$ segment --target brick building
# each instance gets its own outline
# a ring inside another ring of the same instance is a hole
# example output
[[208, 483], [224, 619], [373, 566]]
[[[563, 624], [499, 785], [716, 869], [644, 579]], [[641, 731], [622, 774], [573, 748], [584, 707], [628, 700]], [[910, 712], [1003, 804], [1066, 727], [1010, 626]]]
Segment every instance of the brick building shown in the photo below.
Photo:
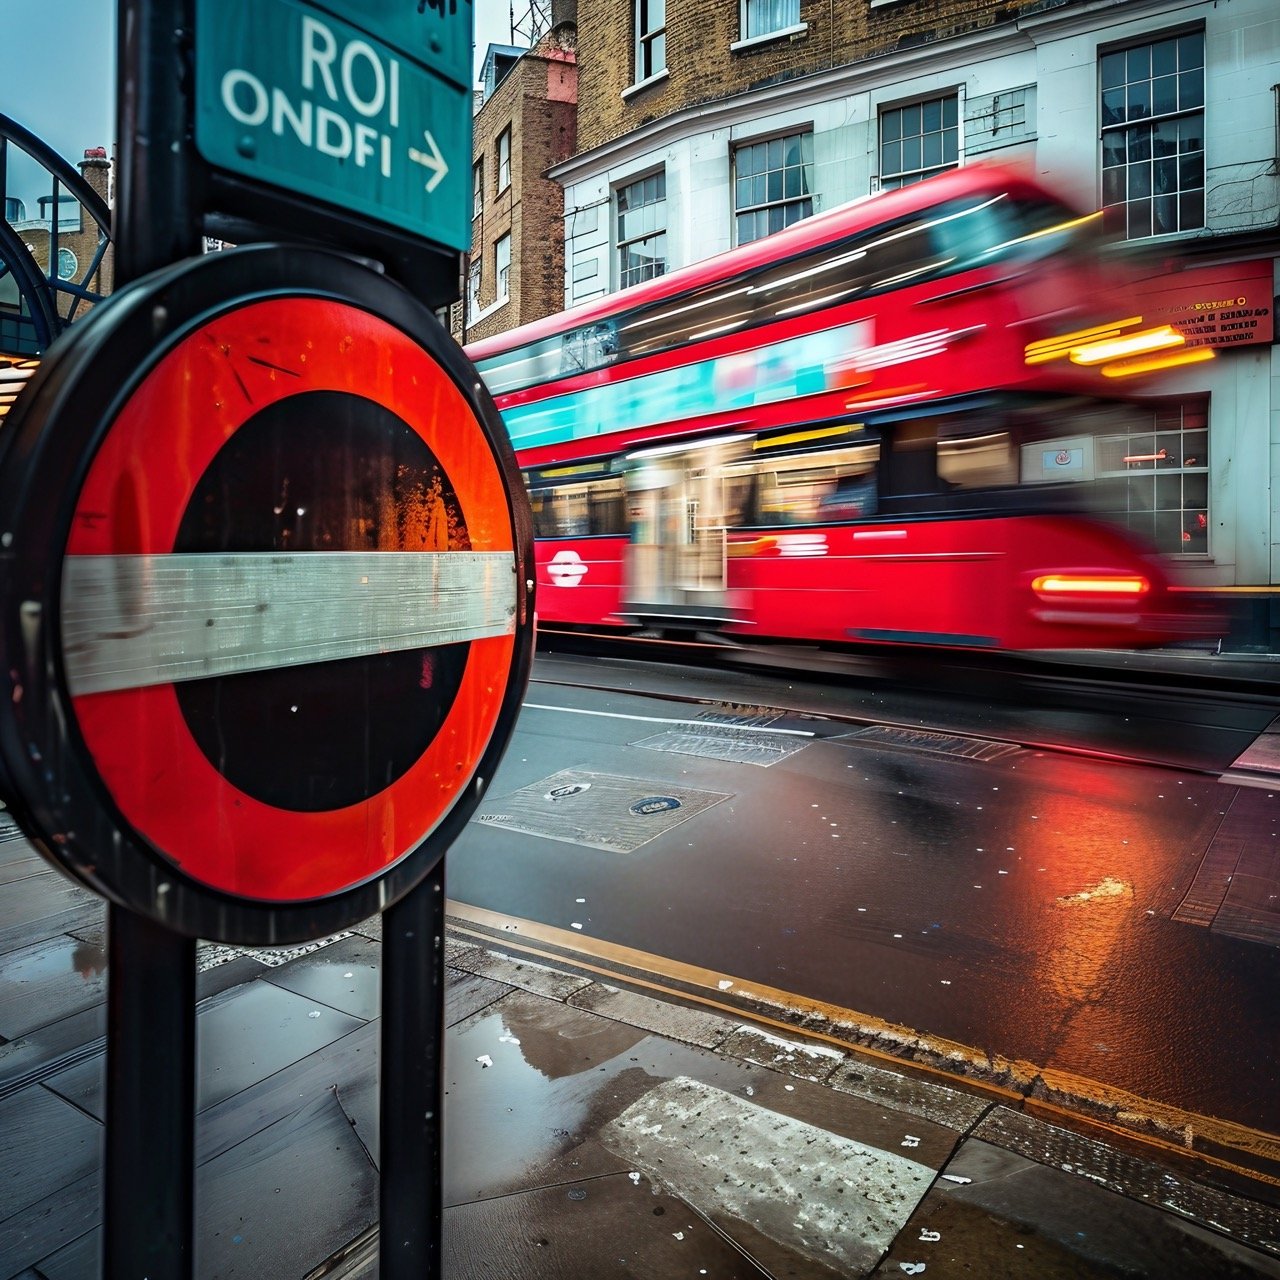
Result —
[[576, 150], [577, 72], [572, 4], [554, 4], [551, 29], [528, 51], [492, 45], [486, 58], [484, 99], [474, 118], [472, 186], [473, 235], [471, 252], [465, 263], [461, 305], [453, 310], [453, 332], [463, 342], [495, 334], [560, 310], [563, 305], [563, 190], [546, 176], [547, 167], [567, 159]]
[[[580, 153], [552, 174], [566, 186], [567, 304], [571, 305], [675, 266], [696, 261], [820, 210], [982, 154], [1022, 147], [1035, 139], [1036, 88], [1033, 68], [1006, 65], [1018, 42], [1009, 10], [975, 0], [927, 6], [889, 2], [835, 6], [816, 0], [717, 0], [666, 4], [665, 28], [653, 42], [645, 28], [646, 0], [611, 0], [592, 0], [580, 18]], [[890, 147], [892, 131], [900, 129], [905, 146]], [[636, 246], [624, 262], [619, 243]]]
[[936, 0], [932, 3], [903, 3], [898, 0], [862, 0], [855, 4], [835, 4], [828, 0], [657, 0], [583, 0], [579, 39], [584, 109], [579, 142], [584, 151], [688, 107], [951, 38], [1004, 23], [1020, 11], [1048, 7], [1042, 0], [1016, 0], [998, 5], [988, 0]]

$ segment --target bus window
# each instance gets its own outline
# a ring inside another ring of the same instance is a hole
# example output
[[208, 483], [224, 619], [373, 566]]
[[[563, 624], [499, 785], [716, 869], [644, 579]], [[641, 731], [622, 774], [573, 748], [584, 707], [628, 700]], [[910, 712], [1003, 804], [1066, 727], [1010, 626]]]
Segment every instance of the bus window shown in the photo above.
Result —
[[891, 445], [886, 454], [882, 484], [884, 493], [894, 498], [905, 498], [936, 495], [939, 490], [937, 463], [937, 424], [934, 418], [897, 423], [892, 430]]
[[944, 487], [964, 489], [986, 489], [1018, 484], [1018, 455], [1009, 431], [992, 430], [984, 433], [940, 440], [937, 451], [937, 474]]
[[611, 480], [596, 483], [589, 487], [590, 531], [593, 535], [625, 534], [627, 530], [624, 487], [623, 480], [619, 477]]
[[834, 485], [833, 478], [821, 469], [783, 469], [766, 478], [762, 486], [761, 503], [761, 522], [768, 524], [811, 524], [817, 522], [819, 504], [822, 498]]
[[623, 319], [621, 338], [624, 358], [632, 358], [675, 347], [689, 341], [697, 333], [737, 325], [752, 317], [749, 287], [740, 277], [695, 292], [656, 304]]
[[611, 321], [604, 321], [576, 328], [564, 334], [561, 347], [559, 373], [563, 376], [595, 369], [611, 363], [617, 356], [618, 348], [615, 324]]
[[491, 393], [496, 395], [560, 377], [560, 351], [563, 340], [558, 336], [510, 350], [477, 363], [477, 368]]
[[757, 467], [749, 464], [726, 468], [723, 477], [723, 496], [726, 527], [752, 526], [759, 523], [759, 476]]
[[852, 520], [863, 519], [876, 515], [878, 508], [878, 500], [876, 476], [872, 469], [859, 473], [852, 473], [840, 476], [830, 491], [820, 500], [819, 513], [822, 520]]
[[938, 250], [949, 262], [948, 270], [953, 272], [1008, 258], [1035, 259], [1066, 249], [1071, 242], [1087, 234], [1081, 221], [1069, 210], [1048, 199], [1033, 201], [1002, 196], [966, 206], [958, 202], [946, 207], [943, 216], [934, 224], [933, 233]]
[[727, 523], [757, 525], [802, 525], [868, 518], [877, 513], [878, 505], [876, 469], [880, 447], [878, 440], [855, 447], [791, 455], [769, 460], [762, 459], [728, 469], [726, 476], [726, 499], [734, 516]]
[[829, 244], [803, 257], [787, 260], [752, 276], [749, 291], [757, 322], [791, 314], [810, 306], [833, 305], [847, 298], [874, 293], [906, 283], [908, 279], [935, 272], [947, 264], [933, 255], [928, 232], [929, 220], [922, 214], [895, 225]]
[[536, 537], [545, 538], [623, 534], [627, 531], [622, 477], [611, 477], [602, 480], [530, 490], [530, 500]]

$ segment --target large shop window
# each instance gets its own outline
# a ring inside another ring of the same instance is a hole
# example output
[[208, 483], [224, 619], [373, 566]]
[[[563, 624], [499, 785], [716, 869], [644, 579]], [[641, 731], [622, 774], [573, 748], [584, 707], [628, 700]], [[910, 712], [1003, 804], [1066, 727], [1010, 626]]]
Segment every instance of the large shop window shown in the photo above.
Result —
[[1204, 226], [1204, 32], [1193, 32], [1102, 54], [1100, 60], [1102, 140], [1102, 199], [1105, 229], [1131, 239], [1197, 229]]
[[1124, 435], [1104, 435], [1098, 439], [1098, 479], [1116, 482], [1107, 487], [1116, 493], [1116, 516], [1132, 530], [1152, 541], [1159, 551], [1172, 554], [1208, 555], [1209, 510], [1208, 399], [1199, 398], [1165, 405], [1154, 410], [1150, 418]]

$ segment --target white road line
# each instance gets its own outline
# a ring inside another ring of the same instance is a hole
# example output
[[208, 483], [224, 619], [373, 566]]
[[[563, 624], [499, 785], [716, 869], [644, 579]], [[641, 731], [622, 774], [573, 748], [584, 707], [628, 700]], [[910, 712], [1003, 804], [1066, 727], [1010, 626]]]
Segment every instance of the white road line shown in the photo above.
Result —
[[816, 736], [814, 732], [761, 726], [742, 725], [703, 720], [697, 720], [643, 716], [532, 703], [526, 702], [521, 705], [526, 709], [532, 709], [658, 724], [677, 725], [689, 727], [729, 729], [744, 732], [754, 732], [807, 737], [811, 738]]

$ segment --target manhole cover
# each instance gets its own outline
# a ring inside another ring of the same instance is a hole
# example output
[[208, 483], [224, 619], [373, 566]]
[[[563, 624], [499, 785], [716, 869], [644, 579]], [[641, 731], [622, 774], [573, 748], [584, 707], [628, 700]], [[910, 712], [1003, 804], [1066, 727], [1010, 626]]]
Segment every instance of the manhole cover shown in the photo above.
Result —
[[613, 852], [629, 853], [730, 796], [726, 793], [712, 792], [645, 779], [605, 774], [570, 768], [504, 796], [487, 800], [472, 820], [478, 823]]

